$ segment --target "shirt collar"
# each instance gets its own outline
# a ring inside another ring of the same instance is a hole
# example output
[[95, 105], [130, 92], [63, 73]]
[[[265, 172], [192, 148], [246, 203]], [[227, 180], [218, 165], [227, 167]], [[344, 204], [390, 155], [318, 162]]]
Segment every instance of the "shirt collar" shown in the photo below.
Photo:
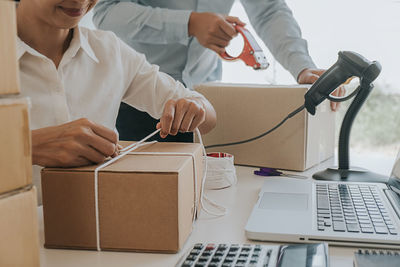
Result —
[[74, 28], [74, 38], [72, 39], [77, 39], [77, 41], [80, 45], [81, 48], [86, 52], [89, 57], [93, 59], [96, 63], [99, 63], [99, 61], [94, 52], [88, 41], [87, 37], [84, 35], [79, 26], [78, 26]]
[[[71, 41], [70, 46], [66, 52], [67, 53], [71, 55], [71, 57], [74, 57], [77, 53], [80, 47], [81, 48], [86, 52], [86, 53], [89, 57], [97, 63], [99, 63], [99, 61], [94, 52], [88, 41], [87, 37], [81, 31], [79, 26], [78, 26], [74, 28], [74, 33], [73, 38]], [[34, 49], [32, 48], [24, 42], [17, 36], [17, 60], [18, 60], [27, 52], [35, 56], [41, 57], [45, 57], [44, 56]]]

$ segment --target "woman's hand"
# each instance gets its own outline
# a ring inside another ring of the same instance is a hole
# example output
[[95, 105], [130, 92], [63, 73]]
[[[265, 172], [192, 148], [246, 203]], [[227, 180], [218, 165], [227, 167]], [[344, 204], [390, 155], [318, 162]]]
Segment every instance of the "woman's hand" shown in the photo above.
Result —
[[210, 103], [205, 98], [197, 97], [193, 97], [191, 98], [183, 98], [176, 100], [169, 100], [166, 104], [160, 122], [156, 125], [157, 129], [161, 129], [160, 136], [164, 139], [168, 134], [175, 135], [179, 132], [184, 133], [193, 131], [198, 127], [202, 133], [206, 133], [216, 126], [216, 118], [215, 111]]
[[62, 125], [32, 130], [32, 152], [33, 164], [48, 167], [71, 167], [80, 166], [103, 162], [108, 157], [115, 157], [118, 153], [118, 136], [114, 131], [103, 126], [92, 122], [87, 119], [80, 119]]

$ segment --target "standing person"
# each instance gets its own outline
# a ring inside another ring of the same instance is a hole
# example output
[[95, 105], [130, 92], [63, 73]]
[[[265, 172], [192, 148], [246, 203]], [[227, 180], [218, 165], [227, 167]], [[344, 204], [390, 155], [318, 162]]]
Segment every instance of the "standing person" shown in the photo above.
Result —
[[[125, 0], [121, 1], [109, 0], [100, 0], [94, 11], [93, 21], [99, 28], [113, 31], [130, 46], [143, 53], [151, 63], [159, 65], [160, 69], [191, 88], [196, 84], [222, 79], [222, 65], [218, 55], [223, 52], [231, 39], [237, 34], [232, 23], [244, 25], [238, 18], [224, 15], [229, 13], [235, 0]], [[258, 34], [278, 61], [286, 68], [299, 83], [305, 84], [315, 82], [324, 70], [317, 69], [308, 53], [307, 42], [301, 38], [301, 31], [290, 10], [283, 0], [241, 0], [251, 22]], [[117, 127], [122, 139], [131, 140], [137, 140], [146, 135], [156, 122], [147, 115], [122, 103], [117, 121]], [[331, 103], [332, 110], [336, 110], [336, 103]], [[180, 140], [190, 140], [190, 137], [184, 136]], [[141, 125], [142, 129], [137, 129], [132, 125]]]
[[40, 167], [71, 167], [103, 162], [106, 158], [116, 156], [118, 152], [118, 137], [114, 130], [119, 105], [122, 101], [161, 119], [151, 132], [158, 128], [162, 129], [159, 135], [163, 138], [178, 131], [192, 131], [197, 127], [203, 134], [209, 131], [216, 125], [216, 114], [211, 104], [200, 94], [185, 88], [182, 84], [166, 74], [159, 72], [158, 66], [149, 64], [143, 55], [138, 53], [116, 37], [114, 33], [98, 30], [91, 30], [77, 26], [82, 17], [96, 4], [97, 0], [21, 0], [17, 8], [17, 25], [18, 31], [17, 52], [20, 68], [21, 94], [30, 98], [32, 103], [30, 121], [32, 137], [32, 159], [34, 167], [34, 181], [40, 197]]

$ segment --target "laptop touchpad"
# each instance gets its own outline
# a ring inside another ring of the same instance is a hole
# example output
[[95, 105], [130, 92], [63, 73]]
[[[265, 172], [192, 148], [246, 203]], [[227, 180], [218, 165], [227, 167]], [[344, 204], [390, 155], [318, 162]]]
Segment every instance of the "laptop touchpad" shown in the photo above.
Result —
[[306, 210], [308, 207], [308, 194], [284, 193], [279, 193], [265, 192], [262, 197], [260, 203], [259, 208], [264, 209], [290, 210]]

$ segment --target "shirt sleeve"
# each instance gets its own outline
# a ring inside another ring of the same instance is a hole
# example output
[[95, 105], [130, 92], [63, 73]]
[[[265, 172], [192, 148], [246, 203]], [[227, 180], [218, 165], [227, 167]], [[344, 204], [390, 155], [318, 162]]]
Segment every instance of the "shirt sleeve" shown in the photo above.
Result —
[[118, 38], [118, 44], [120, 47], [120, 51], [122, 66], [124, 70], [124, 77], [126, 90], [123, 95], [122, 101], [140, 110], [148, 113], [153, 117], [157, 119], [161, 117], [165, 105], [168, 100], [189, 97], [204, 97], [199, 93], [186, 88], [181, 82], [175, 80], [170, 76], [159, 71], [159, 67], [157, 65], [153, 65], [147, 62], [145, 56], [135, 51]]
[[163, 8], [156, 8], [139, 4], [134, 0], [117, 1], [113, 0], [101, 0], [94, 9], [93, 23], [99, 28], [105, 30], [110, 30], [114, 32], [119, 36], [123, 36], [123, 39], [134, 39], [138, 42], [145, 43], [157, 44], [180, 43], [186, 46], [189, 42], [188, 29], [188, 24], [191, 11], [187, 10], [175, 10]]
[[253, 26], [263, 41], [280, 64], [289, 71], [296, 80], [300, 72], [306, 68], [317, 68], [308, 53], [307, 41], [302, 38], [300, 28], [291, 11], [284, 0], [241, 0], [244, 7]]

